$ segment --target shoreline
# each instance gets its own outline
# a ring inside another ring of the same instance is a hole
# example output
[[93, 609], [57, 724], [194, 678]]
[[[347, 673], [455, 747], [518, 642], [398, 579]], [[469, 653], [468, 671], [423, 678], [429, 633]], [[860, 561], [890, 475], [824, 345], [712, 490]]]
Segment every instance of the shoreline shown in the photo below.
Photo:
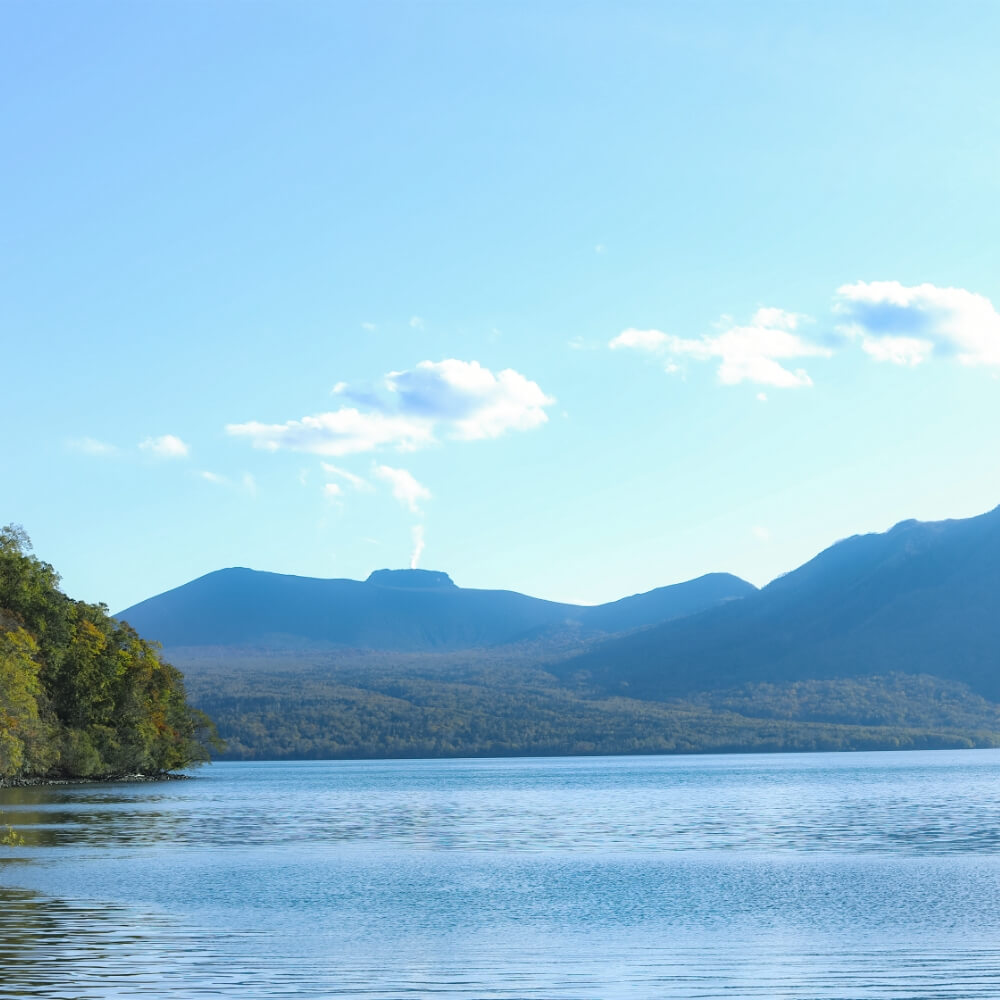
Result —
[[112, 776], [90, 777], [56, 778], [33, 777], [0, 779], [0, 790], [7, 788], [14, 788], [93, 784], [124, 783], [149, 783], [176, 780], [189, 780], [192, 776], [184, 773], [164, 772], [155, 774], [134, 773]]

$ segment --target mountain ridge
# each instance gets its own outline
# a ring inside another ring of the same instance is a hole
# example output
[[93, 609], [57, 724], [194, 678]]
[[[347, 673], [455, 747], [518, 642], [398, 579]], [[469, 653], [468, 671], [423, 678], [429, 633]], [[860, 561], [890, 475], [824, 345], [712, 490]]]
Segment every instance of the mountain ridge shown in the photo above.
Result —
[[365, 581], [313, 578], [236, 567], [217, 570], [126, 609], [115, 616], [168, 647], [260, 645], [273, 648], [344, 647], [410, 651], [469, 648], [513, 642], [537, 632], [570, 627], [598, 632], [619, 632], [660, 622], [754, 592], [754, 586], [730, 574], [716, 573], [631, 596], [604, 605], [582, 606], [536, 598], [513, 591], [457, 587], [446, 572], [425, 570], [375, 570]]
[[885, 532], [851, 536], [833, 544], [790, 573], [781, 576], [737, 604], [724, 605], [620, 639], [611, 639], [564, 665], [567, 674], [585, 674], [603, 690], [627, 690], [653, 698], [684, 696], [710, 674], [715, 685], [872, 674], [897, 670], [960, 680], [987, 697], [1000, 697], [1000, 511], [999, 507], [972, 518], [925, 522], [907, 519]]

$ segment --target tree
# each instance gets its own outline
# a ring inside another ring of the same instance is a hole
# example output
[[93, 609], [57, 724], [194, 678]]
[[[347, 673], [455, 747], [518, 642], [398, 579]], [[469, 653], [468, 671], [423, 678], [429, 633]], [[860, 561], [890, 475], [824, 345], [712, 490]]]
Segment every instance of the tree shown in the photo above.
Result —
[[31, 543], [23, 529], [11, 524], [0, 530], [0, 778], [26, 774], [58, 773], [68, 776], [163, 772], [208, 760], [208, 746], [218, 742], [210, 719], [188, 706], [181, 673], [160, 658], [156, 646], [141, 638], [131, 627], [110, 617], [106, 606], [71, 600], [59, 588], [59, 577], [51, 566], [31, 555]]

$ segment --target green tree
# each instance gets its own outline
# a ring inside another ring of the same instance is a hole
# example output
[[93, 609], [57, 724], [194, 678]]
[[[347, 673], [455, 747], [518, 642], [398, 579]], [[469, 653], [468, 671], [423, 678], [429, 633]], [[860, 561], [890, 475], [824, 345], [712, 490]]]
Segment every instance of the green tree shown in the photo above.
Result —
[[52, 567], [31, 555], [31, 544], [22, 528], [10, 525], [0, 530], [0, 777], [24, 774], [60, 773], [69, 776], [110, 775], [132, 772], [164, 772], [208, 760], [208, 746], [219, 743], [210, 719], [188, 706], [181, 672], [161, 660], [156, 646], [142, 639], [130, 626], [111, 617], [106, 606], [71, 600], [59, 588], [59, 578]]
[[30, 635], [21, 627], [10, 631], [0, 632], [0, 777], [14, 777], [26, 771], [46, 771], [58, 757], [52, 742], [50, 729], [40, 717], [39, 701], [42, 691], [38, 676], [38, 647]]

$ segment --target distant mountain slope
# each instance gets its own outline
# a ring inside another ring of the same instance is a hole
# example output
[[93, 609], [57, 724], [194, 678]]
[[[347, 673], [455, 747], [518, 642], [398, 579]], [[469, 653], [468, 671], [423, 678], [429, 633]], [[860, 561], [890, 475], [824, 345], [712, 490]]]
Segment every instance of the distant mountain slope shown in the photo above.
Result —
[[458, 588], [445, 573], [420, 570], [378, 570], [365, 581], [312, 579], [237, 568], [217, 571], [127, 609], [116, 616], [167, 647], [258, 646], [281, 649], [335, 646], [404, 651], [467, 649], [510, 642], [537, 632], [567, 627], [602, 632], [619, 632], [698, 611], [756, 591], [751, 585], [729, 574], [715, 574], [593, 608], [546, 601], [514, 592]]
[[801, 567], [740, 601], [604, 643], [562, 665], [559, 672], [604, 689], [642, 698], [685, 697], [693, 692], [734, 688], [758, 682], [782, 683], [819, 678], [882, 675], [892, 672], [929, 675], [962, 682], [987, 698], [1000, 698], [1000, 510], [972, 518], [931, 523], [904, 521], [885, 533], [856, 536], [837, 543]]
[[651, 591], [630, 596], [611, 603], [580, 609], [580, 619], [588, 628], [606, 632], [622, 632], [687, 616], [755, 593], [757, 588], [738, 577], [724, 572], [705, 575], [682, 584], [658, 588]]

